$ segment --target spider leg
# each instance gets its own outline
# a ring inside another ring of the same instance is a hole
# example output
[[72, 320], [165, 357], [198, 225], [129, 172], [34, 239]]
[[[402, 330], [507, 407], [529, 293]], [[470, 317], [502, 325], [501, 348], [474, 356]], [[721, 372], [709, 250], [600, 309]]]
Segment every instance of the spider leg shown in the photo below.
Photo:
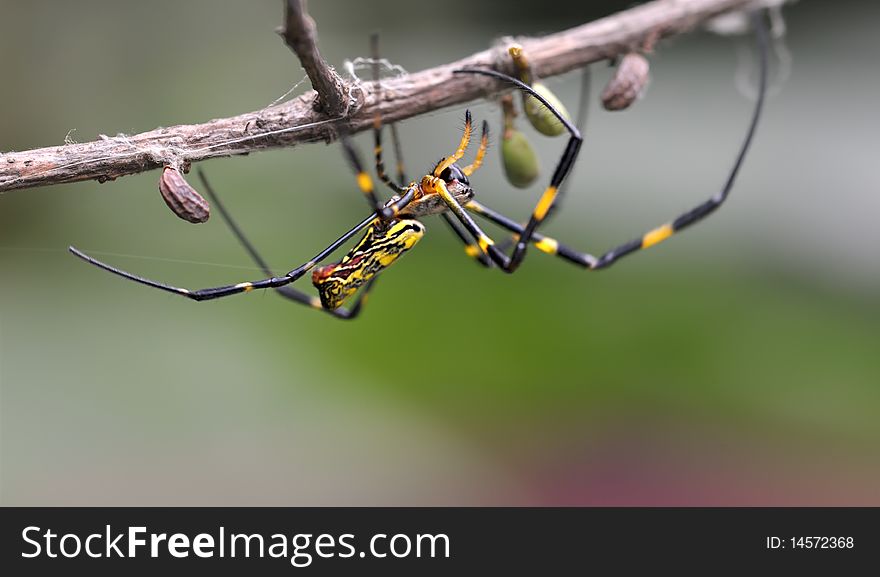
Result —
[[452, 165], [456, 163], [463, 157], [471, 138], [473, 131], [473, 125], [471, 112], [467, 109], [465, 115], [465, 123], [461, 139], [458, 147], [454, 153], [450, 156], [445, 158], [438, 163], [433, 172], [433, 177], [439, 177], [441, 173]]
[[[760, 70], [759, 93], [745, 137], [741, 145], [732, 168], [722, 189], [709, 199], [665, 224], [653, 229], [640, 237], [620, 245], [597, 257], [581, 254], [584, 264], [591, 269], [606, 268], [624, 256], [655, 245], [667, 239], [677, 232], [699, 221], [713, 213], [727, 199], [753, 139], [763, 106], [766, 89], [767, 63], [767, 32], [762, 13], [753, 13], [752, 18], [758, 47]], [[511, 221], [502, 225], [509, 229], [511, 223], [519, 228], [519, 237], [513, 254], [509, 257], [497, 248], [476, 225], [469, 226], [459, 213], [462, 209], [453, 207], [446, 198], [452, 196], [437, 188], [450, 207], [495, 262], [507, 272], [513, 272], [521, 261], [527, 245], [533, 241], [536, 228], [546, 217], [557, 200], [559, 187], [577, 155], [581, 140], [577, 129], [557, 114], [557, 116], [569, 130], [571, 137], [564, 153], [557, 166], [550, 184], [539, 201], [527, 225], [523, 227]], [[458, 70], [454, 72], [482, 74], [507, 80], [541, 100], [530, 88], [517, 80], [491, 70]], [[545, 252], [551, 252], [553, 242], [547, 241], [544, 246]], [[476, 204], [471, 202], [468, 207], [475, 211]]]
[[[586, 126], [589, 110], [589, 104], [591, 93], [591, 70], [589, 66], [584, 68], [581, 77], [581, 83], [577, 115], [575, 125], [578, 131], [583, 135], [585, 134]], [[563, 199], [566, 195], [574, 174], [565, 179], [559, 189], [556, 201], [550, 208], [540, 226], [544, 226], [551, 217], [561, 208]], [[519, 238], [514, 235], [498, 243], [498, 248], [506, 252]]]
[[376, 215], [372, 214], [366, 218], [336, 240], [309, 261], [281, 276], [273, 276], [259, 280], [195, 290], [177, 287], [135, 275], [102, 262], [80, 251], [72, 246], [68, 247], [70, 252], [81, 259], [107, 271], [132, 281], [161, 290], [175, 294], [179, 294], [196, 301], [210, 300], [257, 289], [282, 287], [295, 281], [311, 270], [339, 247], [358, 233], [372, 224], [376, 219]]
[[[322, 306], [320, 298], [310, 295], [291, 286], [276, 287], [275, 292], [288, 299], [313, 308], [322, 310], [337, 318], [344, 319], [353, 319], [358, 315], [375, 280], [373, 280], [364, 286], [351, 308], [326, 309]], [[273, 277], [275, 274], [244, 233], [223, 204], [201, 169], [198, 169], [198, 175], [204, 189], [214, 205], [220, 213], [222, 218], [239, 242], [245, 249], [253, 260], [268, 277]]]
[[[346, 157], [349, 163], [356, 175], [356, 179], [358, 186], [364, 195], [370, 205], [374, 210], [377, 217], [383, 220], [388, 220], [394, 217], [394, 212], [380, 199], [376, 193], [372, 178], [369, 175], [364, 169], [359, 156], [351, 141], [347, 136], [343, 136], [340, 140]], [[395, 186], [394, 191], [399, 192], [407, 189]], [[380, 176], [384, 176], [384, 171]]]
[[[392, 181], [385, 172], [383, 159], [382, 126], [381, 114], [377, 113], [374, 119], [374, 149], [376, 168], [378, 178], [396, 193], [406, 189], [400, 183], [406, 183], [405, 166], [400, 140], [396, 124], [390, 124], [391, 139], [396, 158], [397, 182]], [[469, 237], [467, 233], [456, 220], [447, 213], [443, 213], [442, 218], [454, 233], [465, 245], [465, 252], [474, 258], [485, 267], [492, 267], [492, 262]], [[480, 147], [473, 163], [464, 169], [465, 173], [469, 175], [481, 166], [488, 142], [488, 124], [484, 123]], [[378, 64], [380, 57], [378, 33], [373, 33], [370, 38], [373, 64], [372, 74], [378, 90], [380, 89]]]
[[[392, 140], [397, 162], [397, 182], [392, 181], [385, 171], [383, 158], [382, 137], [382, 120], [381, 111], [377, 109], [373, 122], [374, 146], [375, 166], [378, 178], [391, 189], [398, 193], [406, 189], [406, 180], [398, 132], [395, 125], [391, 125]], [[384, 95], [380, 81], [380, 75], [379, 62], [380, 58], [379, 41], [379, 34], [375, 32], [370, 35], [370, 45], [372, 64], [372, 78], [374, 87], [380, 98]]]
[[[458, 238], [465, 242], [465, 252], [474, 258], [485, 267], [492, 267], [492, 262], [486, 254], [482, 252], [476, 244], [472, 242], [467, 233], [455, 219], [447, 213], [442, 213], [442, 217]], [[384, 173], [382, 157], [381, 122], [379, 119], [374, 127], [376, 163], [377, 175], [393, 190], [399, 190], [398, 185], [390, 180]], [[391, 124], [391, 130], [392, 140], [396, 153], [400, 182], [405, 182], [403, 171], [403, 160], [395, 124]], [[478, 168], [483, 156], [478, 152], [479, 164], [475, 158], [474, 165]], [[484, 142], [488, 137], [488, 127], [484, 124]], [[485, 146], [481, 144], [481, 150], [485, 151]]]
[[[589, 105], [591, 94], [591, 70], [589, 66], [584, 68], [581, 77], [581, 83], [579, 99], [575, 125], [579, 133], [583, 136], [585, 133], [589, 110]], [[542, 224], [546, 224], [547, 220], [550, 218], [561, 208], [563, 199], [566, 195], [572, 179], [570, 174], [560, 186], [556, 200], [550, 208]], [[576, 169], [572, 167], [572, 172]]]
[[766, 92], [767, 72], [767, 33], [762, 13], [753, 13], [752, 20], [756, 33], [756, 40], [758, 47], [760, 72], [759, 89], [749, 126], [732, 168], [721, 190], [707, 200], [663, 225], [653, 229], [642, 236], [611, 249], [598, 258], [593, 268], [599, 269], [606, 268], [624, 256], [639, 250], [651, 247], [667, 239], [677, 232], [694, 224], [707, 217], [720, 207], [728, 197], [754, 136], [762, 111]]
[[[548, 254], [556, 255], [575, 264], [589, 268], [596, 262], [597, 258], [589, 254], [580, 252], [564, 245], [552, 237], [536, 232], [532, 237], [531, 242], [538, 249]], [[476, 201], [471, 200], [463, 207], [513, 233], [513, 238], [518, 239], [524, 230], [524, 226], [512, 219]]]
[[480, 143], [473, 162], [463, 168], [463, 171], [466, 176], [470, 176], [482, 166], [488, 147], [489, 135], [489, 124], [484, 120], [482, 124]]
[[[485, 243], [489, 249], [484, 249], [496, 264], [506, 272], [513, 273], [525, 257], [526, 250], [537, 227], [546, 217], [557, 198], [560, 186], [576, 160], [582, 141], [581, 133], [539, 94], [526, 84], [516, 79], [493, 70], [475, 69], [460, 69], [452, 72], [486, 75], [510, 82], [537, 99], [553, 113], [569, 132], [569, 140], [552, 176], [551, 181], [539, 200], [512, 253], [509, 257], [493, 243], [486, 242], [488, 239], [483, 232], [483, 238], [476, 237], [482, 249]], [[472, 234], [476, 234], [458, 213], [468, 214], [460, 207], [458, 211], [450, 205], [450, 207]], [[449, 206], [448, 191], [444, 196]]]
[[[465, 253], [485, 267], [489, 267], [493, 266], [493, 262], [487, 254], [480, 249], [479, 245], [473, 242], [465, 228], [455, 220], [455, 218], [447, 212], [441, 214], [443, 219], [457, 236], [465, 245]], [[481, 142], [475, 157], [474, 161], [463, 169], [464, 173], [469, 176], [474, 172], [479, 169], [483, 162], [488, 145], [489, 133], [489, 127], [488, 123], [484, 121], [482, 125]]]
[[[358, 153], [348, 136], [342, 136], [341, 141], [345, 155], [356, 176], [357, 183], [371, 207], [382, 220], [389, 220], [395, 216], [397, 211], [379, 198], [375, 191], [372, 179], [365, 170]], [[406, 192], [412, 187], [404, 185], [402, 161], [398, 160], [398, 173], [401, 178], [399, 183], [393, 182], [385, 171], [382, 153], [382, 131], [381, 114], [377, 112], [373, 122], [375, 167], [378, 178], [387, 186], [397, 194]], [[372, 67], [374, 84], [374, 89], [379, 91], [378, 46], [378, 35], [374, 33], [371, 37], [372, 57], [374, 62]], [[398, 144], [395, 139], [395, 148], [400, 160], [400, 153]], [[393, 134], [396, 140], [396, 129]]]
[[441, 179], [434, 177], [430, 183], [433, 191], [439, 194], [450, 210], [467, 232], [476, 240], [479, 251], [486, 254], [497, 266], [508, 272], [513, 272], [510, 268], [510, 258], [496, 247], [494, 242], [476, 223], [465, 209], [448, 190], [445, 184]]
[[397, 175], [397, 181], [401, 183], [407, 182], [405, 168], [399, 134], [396, 123], [389, 126], [395, 155]]
[[440, 215], [453, 232], [464, 244], [465, 253], [483, 266], [488, 268], [493, 266], [493, 262], [486, 253], [485, 254], [473, 240], [466, 229], [451, 215], [447, 211]]
[[[679, 216], [670, 222], [654, 229], [640, 237], [618, 246], [598, 257], [576, 251], [549, 237], [536, 233], [530, 238], [536, 247], [545, 252], [556, 255], [592, 270], [606, 268], [622, 257], [641, 249], [647, 248], [665, 240], [677, 232], [705, 218], [717, 209], [728, 196], [755, 133], [763, 105], [766, 83], [766, 31], [763, 20], [756, 16], [755, 24], [760, 57], [760, 89], [747, 132], [728, 177], [721, 191], [706, 201]], [[509, 230], [521, 238], [526, 232], [525, 228], [516, 222], [474, 201], [470, 201], [465, 208]]]

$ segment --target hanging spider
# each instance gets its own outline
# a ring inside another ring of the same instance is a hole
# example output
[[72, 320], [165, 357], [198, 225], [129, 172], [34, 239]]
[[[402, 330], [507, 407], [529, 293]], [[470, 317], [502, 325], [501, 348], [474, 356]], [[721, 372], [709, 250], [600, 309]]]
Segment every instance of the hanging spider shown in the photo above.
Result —
[[[530, 245], [589, 270], [605, 269], [624, 256], [659, 243], [713, 213], [727, 198], [753, 138], [762, 109], [766, 84], [766, 32], [763, 19], [756, 13], [752, 18], [756, 32], [760, 68], [759, 93], [743, 143], [722, 189], [709, 199], [671, 221], [612, 249], [598, 257], [572, 249], [536, 231], [558, 201], [559, 189], [576, 160], [582, 140], [579, 130], [529, 86], [516, 79], [493, 70], [479, 69], [454, 69], [455, 74], [485, 75], [513, 85], [536, 98], [554, 114], [569, 132], [569, 140], [547, 187], [539, 199], [527, 223], [523, 225], [475, 201], [469, 178], [481, 167], [488, 145], [488, 123], [483, 122], [480, 143], [473, 161], [463, 166], [459, 165], [472, 138], [473, 124], [471, 113], [466, 111], [464, 131], [455, 153], [442, 159], [422, 178], [405, 185], [393, 181], [385, 172], [382, 155], [382, 120], [377, 117], [374, 128], [376, 173], [379, 179], [396, 193], [388, 202], [381, 201], [375, 191], [372, 180], [364, 170], [355, 150], [346, 137], [342, 139], [343, 148], [356, 172], [357, 184], [375, 211], [305, 263], [280, 276], [276, 276], [229, 215], [200, 171], [205, 189], [236, 236], [268, 278], [231, 285], [195, 290], [176, 287], [131, 274], [99, 261], [71, 246], [69, 250], [81, 259], [124, 278], [198, 301], [214, 299], [257, 289], [274, 288], [285, 297], [344, 319], [351, 319], [358, 315], [379, 273], [388, 268], [421, 239], [426, 229], [418, 219], [439, 213], [466, 245], [466, 251], [487, 266], [494, 266], [508, 273], [514, 272], [522, 262]], [[474, 220], [471, 213], [513, 232], [515, 243], [510, 254], [498, 247]], [[363, 230], [367, 232], [339, 262], [318, 266], [332, 253]], [[310, 272], [319, 296], [315, 298], [288, 285]], [[349, 308], [343, 306], [361, 289]], [[402, 178], [402, 165], [397, 174]]]

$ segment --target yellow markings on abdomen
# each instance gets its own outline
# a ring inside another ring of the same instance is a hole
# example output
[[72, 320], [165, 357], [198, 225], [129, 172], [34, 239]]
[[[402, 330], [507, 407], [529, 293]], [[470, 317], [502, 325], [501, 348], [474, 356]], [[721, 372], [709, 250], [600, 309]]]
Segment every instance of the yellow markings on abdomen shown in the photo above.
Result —
[[644, 249], [650, 247], [667, 239], [675, 232], [671, 224], [666, 224], [653, 230], [643, 236], [641, 248]]
[[386, 230], [382, 224], [377, 222], [372, 225], [360, 242], [345, 255], [341, 261], [321, 268], [321, 274], [315, 274], [312, 279], [313, 285], [318, 289], [323, 307], [329, 309], [335, 309], [341, 306], [364, 285], [374, 277], [397, 261], [399, 257], [413, 247], [423, 236], [425, 229], [422, 224], [414, 220], [402, 220], [396, 222]]
[[479, 248], [484, 252], [488, 252], [488, 247], [494, 245], [492, 239], [484, 235], [482, 235], [478, 240]]
[[537, 205], [534, 212], [534, 217], [539, 220], [543, 220], [555, 200], [557, 193], [557, 188], [554, 186], [549, 186], [544, 192]]
[[243, 289], [245, 293], [246, 292], [253, 290], [253, 286], [251, 282], [243, 282], [243, 283], [236, 284], [234, 288], [239, 289]]

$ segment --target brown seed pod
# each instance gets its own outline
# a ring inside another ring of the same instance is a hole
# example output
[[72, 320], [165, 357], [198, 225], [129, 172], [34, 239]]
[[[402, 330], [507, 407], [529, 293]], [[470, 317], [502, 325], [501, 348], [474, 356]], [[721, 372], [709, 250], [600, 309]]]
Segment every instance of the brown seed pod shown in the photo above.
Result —
[[184, 179], [182, 174], [175, 168], [170, 166], [165, 166], [159, 181], [159, 190], [163, 199], [170, 209], [180, 218], [192, 223], [202, 223], [207, 221], [210, 215], [210, 207], [207, 201]]
[[606, 110], [613, 111], [626, 109], [638, 98], [650, 80], [649, 64], [646, 58], [637, 52], [630, 52], [621, 59], [614, 75], [608, 83], [601, 96], [602, 104]]

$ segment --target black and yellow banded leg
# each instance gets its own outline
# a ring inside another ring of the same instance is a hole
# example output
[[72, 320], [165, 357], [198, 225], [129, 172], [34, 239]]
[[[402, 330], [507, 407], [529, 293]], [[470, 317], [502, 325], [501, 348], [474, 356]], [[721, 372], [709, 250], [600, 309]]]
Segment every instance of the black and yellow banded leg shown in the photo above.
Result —
[[[406, 190], [405, 181], [393, 182], [385, 171], [383, 156], [382, 131], [381, 117], [377, 114], [374, 120], [374, 126], [373, 130], [374, 138], [374, 145], [375, 167], [378, 178], [387, 186], [391, 189], [398, 192]], [[402, 175], [402, 164], [398, 156], [398, 173]], [[396, 134], [396, 130], [392, 134]]]
[[[447, 213], [442, 213], [441, 217], [447, 224], [453, 232], [465, 245], [465, 252], [486, 268], [492, 266], [492, 262], [486, 254], [480, 250], [478, 245], [474, 243], [467, 233], [455, 219]], [[386, 184], [393, 189], [399, 191], [400, 187], [385, 176], [382, 161], [382, 143], [378, 128], [374, 128], [376, 144], [376, 149], [377, 172]], [[394, 125], [392, 123], [391, 128], [392, 142], [396, 152], [399, 182], [406, 182], [405, 179], [403, 159]], [[479, 167], [485, 154], [485, 148], [488, 142], [488, 125], [484, 124], [481, 146], [474, 163], [465, 169], [470, 168], [474, 171]]]
[[[591, 96], [591, 70], [589, 66], [583, 69], [581, 77], [581, 85], [577, 112], [575, 122], [575, 126], [582, 137], [586, 134], [586, 125], [589, 113], [589, 104]], [[558, 193], [555, 201], [551, 206], [541, 223], [542, 227], [560, 208], [572, 181], [573, 174], [570, 174], [559, 187]]]
[[671, 221], [648, 232], [641, 237], [615, 247], [599, 257], [592, 268], [599, 269], [606, 268], [624, 256], [660, 243], [682, 230], [707, 217], [720, 207], [728, 197], [753, 139], [761, 114], [765, 98], [767, 79], [767, 34], [766, 25], [762, 12], [754, 12], [752, 16], [753, 27], [756, 32], [756, 41], [758, 46], [759, 66], [759, 89], [746, 135], [741, 145], [732, 168], [721, 190], [709, 199], [677, 217]]
[[[466, 231], [448, 213], [444, 213], [440, 216], [452, 230], [455, 235], [465, 243], [465, 252], [486, 267], [492, 266], [492, 262], [486, 254], [481, 251], [468, 235]], [[382, 146], [380, 132], [381, 128], [374, 128], [376, 145], [375, 145], [377, 169], [377, 173], [380, 179], [393, 190], [398, 191], [402, 188], [388, 178], [384, 171], [384, 165], [382, 159]], [[404, 167], [401, 153], [399, 149], [399, 143], [394, 124], [391, 124], [392, 141], [396, 152], [399, 182], [405, 182]]]
[[[405, 171], [405, 165], [397, 125], [392, 123], [389, 127], [396, 161], [397, 183], [391, 180], [385, 171], [383, 155], [382, 128], [381, 113], [376, 113], [373, 126], [375, 163], [378, 178], [391, 189], [398, 193], [405, 189], [403, 185], [407, 182]], [[492, 262], [486, 254], [479, 249], [478, 245], [472, 242], [467, 233], [448, 213], [443, 213], [441, 217], [452, 230], [455, 235], [465, 244], [465, 252], [486, 267], [492, 266]], [[481, 166], [488, 146], [488, 123], [484, 122], [480, 146], [475, 159], [473, 163], [464, 169], [465, 174], [469, 176]], [[380, 80], [379, 69], [380, 53], [378, 32], [370, 35], [371, 57], [373, 61], [372, 72], [372, 78], [378, 89]]]
[[359, 156], [353, 145], [348, 137], [344, 136], [340, 139], [345, 154], [356, 176], [357, 185], [375, 212], [377, 217], [386, 220], [393, 218], [394, 214], [377, 195], [375, 189], [372, 179], [364, 169]]
[[[606, 268], [624, 256], [655, 245], [667, 239], [677, 232], [703, 219], [716, 210], [728, 196], [754, 135], [762, 111], [766, 82], [766, 33], [761, 19], [756, 26], [761, 57], [760, 89], [746, 136], [740, 148], [731, 171], [721, 191], [708, 200], [670, 222], [652, 230], [642, 236], [615, 248], [598, 257], [569, 248], [556, 240], [536, 232], [531, 239], [536, 248], [592, 270]], [[519, 236], [524, 234], [526, 228], [515, 221], [477, 202], [472, 200], [464, 208], [491, 221]]]
[[464, 167], [462, 170], [466, 176], [470, 176], [478, 170], [482, 165], [488, 148], [489, 140], [489, 126], [488, 122], [484, 120], [482, 123], [480, 143], [474, 159], [472, 163]]
[[473, 131], [473, 125], [472, 116], [469, 110], [465, 111], [465, 122], [461, 139], [456, 151], [450, 156], [445, 158], [437, 164], [433, 172], [433, 177], [438, 177], [448, 168], [453, 164], [457, 163], [463, 156], [469, 144]]
[[[491, 267], [493, 263], [489, 256], [470, 238], [466, 230], [448, 213], [442, 213], [442, 218], [462, 241], [465, 245], [465, 253], [485, 267]], [[489, 136], [489, 126], [485, 120], [482, 125], [480, 144], [473, 162], [462, 169], [465, 175], [470, 176], [482, 166], [488, 146]]]
[[[406, 190], [406, 182], [398, 131], [395, 125], [391, 125], [392, 140], [397, 162], [397, 182], [392, 181], [385, 171], [383, 156], [382, 131], [383, 126], [381, 112], [377, 110], [373, 124], [375, 167], [378, 178], [386, 185], [397, 193]], [[381, 89], [379, 69], [380, 54], [378, 33], [371, 33], [370, 38], [370, 44], [372, 64], [372, 79], [381, 99]]]
[[[442, 218], [452, 230], [455, 235], [465, 243], [465, 252], [486, 267], [492, 266], [492, 261], [469, 237], [466, 231], [447, 213], [443, 213]], [[374, 133], [377, 174], [382, 181], [393, 190], [399, 192], [406, 189], [390, 180], [384, 170], [384, 165], [382, 154], [381, 124], [378, 120], [374, 125]], [[469, 175], [480, 167], [484, 158], [488, 141], [488, 123], [484, 122], [480, 147], [473, 163], [464, 169], [465, 174]], [[398, 135], [394, 129], [396, 125], [391, 124], [391, 137], [397, 160], [399, 182], [405, 182], [403, 157], [400, 148]], [[379, 58], [374, 55], [374, 60]]]
[[[763, 106], [766, 90], [767, 62], [767, 32], [762, 13], [756, 12], [751, 15], [758, 46], [760, 73], [759, 92], [746, 135], [739, 150], [733, 166], [722, 189], [711, 198], [671, 221], [650, 231], [641, 237], [618, 246], [597, 258], [583, 253], [572, 253], [580, 254], [585, 265], [592, 269], [606, 268], [624, 256], [660, 243], [679, 231], [705, 218], [720, 207], [729, 195], [754, 136]], [[547, 188], [538, 203], [527, 225], [523, 227], [510, 220], [505, 226], [520, 235], [515, 250], [509, 258], [496, 247], [491, 244], [491, 240], [475, 225], [469, 224], [449, 202], [451, 208], [468, 230], [488, 252], [491, 258], [507, 272], [513, 272], [521, 261], [528, 243], [532, 241], [536, 228], [546, 217], [557, 200], [559, 187], [576, 156], [580, 145], [579, 133], [557, 113], [557, 117], [569, 130], [572, 136]], [[540, 100], [547, 107], [547, 103], [521, 82], [502, 74], [488, 70], [457, 70], [453, 72], [482, 74], [499, 78], [515, 84]], [[545, 244], [545, 252], [550, 252], [551, 244]], [[447, 191], [443, 198], [451, 197]]]
[[[535, 232], [532, 237], [531, 242], [534, 247], [545, 253], [558, 256], [577, 265], [591, 269], [597, 259], [591, 255], [580, 252], [563, 244], [554, 238]], [[513, 233], [513, 238], [518, 239], [524, 230], [524, 226], [512, 219], [476, 201], [472, 200], [465, 205], [466, 209], [492, 222]]]
[[[484, 267], [490, 267], [494, 264], [490, 258], [468, 234], [467, 230], [462, 227], [449, 213], [442, 213], [442, 218], [452, 230], [457, 237], [465, 244], [464, 248], [467, 255], [474, 259]], [[462, 169], [466, 176], [470, 176], [482, 166], [488, 146], [489, 136], [489, 125], [485, 120], [482, 125], [480, 144], [473, 162]]]
[[[530, 218], [518, 240], [510, 258], [481, 232], [482, 237], [474, 236], [478, 243], [489, 254], [490, 258], [506, 272], [514, 272], [522, 261], [537, 227], [547, 216], [558, 197], [559, 188], [576, 160], [582, 142], [582, 138], [577, 128], [546, 101], [544, 97], [537, 93], [528, 85], [516, 79], [493, 70], [477, 69], [458, 69], [453, 73], [485, 75], [511, 83], [534, 97], [553, 113], [568, 131], [570, 136], [565, 149], [555, 169], [550, 182], [535, 207]], [[459, 208], [464, 217], [450, 205], [453, 210], [471, 234], [476, 234], [470, 225], [463, 218], [471, 219], [464, 210]]]
[[442, 213], [441, 217], [449, 226], [454, 233], [464, 244], [465, 253], [472, 258], [485, 267], [489, 267], [493, 266], [493, 262], [486, 253], [481, 250], [478, 244], [473, 241], [465, 228], [448, 213]]
[[400, 138], [396, 124], [392, 124], [389, 126], [393, 147], [395, 154], [397, 178], [397, 182], [401, 184], [408, 182], [406, 174]]
[[523, 260], [528, 246], [535, 231], [551, 211], [559, 196], [559, 189], [577, 158], [582, 141], [581, 136], [574, 127], [568, 124], [572, 131], [564, 152], [552, 176], [550, 184], [545, 190], [535, 207], [522, 233], [516, 243], [510, 258], [510, 264], [507, 272], [513, 272]]
[[440, 195], [448, 207], [453, 216], [458, 220], [468, 234], [476, 241], [479, 251], [486, 254], [495, 265], [508, 272], [512, 272], [510, 266], [511, 262], [508, 256], [496, 247], [494, 242], [476, 223], [470, 215], [448, 190], [444, 182], [436, 177], [431, 180], [430, 185], [436, 193]]
[[[322, 305], [320, 298], [308, 294], [289, 286], [282, 286], [274, 289], [277, 293], [288, 299], [313, 308], [321, 310], [337, 318], [344, 319], [353, 319], [358, 315], [375, 280], [374, 278], [364, 286], [351, 308], [325, 309]], [[212, 203], [219, 210], [221, 216], [236, 238], [253, 260], [266, 276], [271, 277], [276, 275], [265, 260], [246, 236], [226, 208], [207, 179], [203, 171], [199, 169], [198, 174], [202, 184]]]
[[201, 301], [214, 299], [259, 289], [283, 287], [294, 282], [311, 270], [343, 244], [376, 221], [376, 216], [371, 214], [316, 255], [311, 260], [281, 276], [273, 276], [261, 280], [242, 282], [237, 284], [193, 290], [173, 286], [135, 275], [104, 263], [85, 254], [74, 247], [68, 247], [71, 253], [85, 261], [116, 275], [138, 283], [171, 293], [181, 295], [192, 300]]
[[[374, 119], [374, 149], [377, 175], [388, 187], [397, 192], [403, 189], [403, 184], [407, 182], [405, 171], [405, 165], [396, 123], [389, 124], [392, 144], [396, 160], [397, 182], [391, 181], [385, 172], [383, 156], [382, 127], [381, 117], [378, 113]], [[487, 255], [480, 250], [457, 221], [447, 213], [443, 213], [441, 217], [451, 229], [456, 236], [465, 244], [465, 252], [486, 267], [492, 266], [492, 262]], [[481, 166], [488, 146], [488, 123], [484, 122], [480, 145], [474, 162], [463, 170], [468, 177]], [[377, 33], [373, 33], [370, 37], [373, 81], [378, 83], [379, 79], [378, 63], [380, 59], [379, 42], [379, 37]]]
[[[589, 113], [589, 105], [591, 94], [591, 70], [589, 66], [584, 68], [581, 77], [581, 83], [579, 99], [575, 125], [579, 133], [583, 136], [585, 133], [587, 120]], [[546, 215], [540, 224], [544, 226], [561, 207], [571, 182], [574, 175], [570, 174], [563, 182], [560, 186], [555, 201], [551, 206]], [[515, 235], [498, 243], [498, 248], [506, 252], [520, 237]]]

